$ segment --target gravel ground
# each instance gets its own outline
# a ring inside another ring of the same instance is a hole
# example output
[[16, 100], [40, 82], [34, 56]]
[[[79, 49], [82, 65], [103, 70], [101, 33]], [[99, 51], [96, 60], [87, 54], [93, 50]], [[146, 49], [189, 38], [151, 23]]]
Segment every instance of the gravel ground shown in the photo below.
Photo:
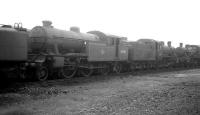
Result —
[[154, 73], [133, 75], [103, 76], [94, 76], [90, 78], [78, 78], [71, 81], [67, 80], [52, 80], [44, 82], [30, 83], [20, 84], [14, 85], [8, 89], [0, 91], [0, 114], [3, 115], [66, 115], [70, 114], [79, 115], [92, 115], [94, 114], [101, 115], [148, 115], [200, 115], [200, 69], [194, 69], [190, 70], [186, 70], [171, 72]]

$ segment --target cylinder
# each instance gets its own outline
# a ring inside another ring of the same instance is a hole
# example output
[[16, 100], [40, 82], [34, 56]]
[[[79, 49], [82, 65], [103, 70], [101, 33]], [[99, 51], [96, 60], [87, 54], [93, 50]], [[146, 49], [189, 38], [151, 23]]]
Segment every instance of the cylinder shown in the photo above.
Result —
[[182, 48], [183, 47], [183, 43], [180, 43], [179, 47]]
[[170, 47], [171, 49], [171, 41], [168, 41], [167, 43], [169, 48]]

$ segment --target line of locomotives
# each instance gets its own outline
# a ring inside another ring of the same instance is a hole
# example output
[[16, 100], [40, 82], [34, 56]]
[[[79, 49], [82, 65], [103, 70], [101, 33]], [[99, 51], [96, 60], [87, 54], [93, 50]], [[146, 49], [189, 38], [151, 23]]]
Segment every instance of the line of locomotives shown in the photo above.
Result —
[[164, 42], [151, 39], [140, 39], [134, 42], [128, 41], [126, 37], [122, 37], [108, 34], [98, 31], [90, 31], [86, 33], [81, 33], [79, 27], [71, 27], [69, 31], [57, 29], [53, 27], [51, 21], [43, 21], [43, 26], [37, 26], [30, 30], [23, 28], [21, 23], [16, 23], [13, 27], [9, 25], [2, 25], [0, 28], [0, 65], [1, 75], [7, 75], [7, 73], [13, 73], [22, 78], [32, 78], [36, 80], [43, 81], [47, 79], [51, 76], [55, 77], [70, 78], [74, 77], [77, 74], [84, 76], [90, 76], [94, 73], [97, 73], [105, 75], [111, 72], [119, 73], [129, 71], [135, 71], [139, 69], [157, 69], [162, 68], [183, 67], [200, 66], [200, 47], [196, 45], [186, 45], [184, 48], [182, 42], [178, 48], [171, 47], [171, 41], [164, 45]]

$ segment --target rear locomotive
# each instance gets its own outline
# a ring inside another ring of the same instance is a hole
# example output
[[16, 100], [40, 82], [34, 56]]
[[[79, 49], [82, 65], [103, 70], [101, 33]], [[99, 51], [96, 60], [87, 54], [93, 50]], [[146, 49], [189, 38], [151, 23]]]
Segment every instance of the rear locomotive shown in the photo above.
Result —
[[0, 71], [3, 73], [10, 73], [17, 72], [18, 75], [22, 75], [24, 74], [20, 74], [24, 72], [24, 65], [27, 60], [28, 57], [27, 56], [28, 49], [27, 45], [28, 33], [26, 29], [24, 28], [22, 28], [22, 24], [21, 23], [17, 23], [14, 25], [14, 29], [12, 26], [8, 25], [2, 25], [0, 28]]

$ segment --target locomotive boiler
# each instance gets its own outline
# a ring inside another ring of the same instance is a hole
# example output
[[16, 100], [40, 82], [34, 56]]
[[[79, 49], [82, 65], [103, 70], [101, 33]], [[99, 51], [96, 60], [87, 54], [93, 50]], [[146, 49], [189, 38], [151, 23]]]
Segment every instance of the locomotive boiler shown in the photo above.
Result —
[[86, 41], [97, 41], [100, 39], [96, 36], [88, 33], [86, 34], [80, 33], [80, 31], [78, 27], [71, 27], [70, 30], [71, 31], [61, 30], [52, 27], [50, 21], [43, 21], [43, 26], [37, 26], [32, 29], [30, 33], [30, 39], [29, 44], [30, 42], [30, 47], [29, 47], [32, 51], [33, 52], [40, 51], [48, 53], [60, 54], [71, 53], [78, 53], [83, 52], [83, 50], [85, 47]]

